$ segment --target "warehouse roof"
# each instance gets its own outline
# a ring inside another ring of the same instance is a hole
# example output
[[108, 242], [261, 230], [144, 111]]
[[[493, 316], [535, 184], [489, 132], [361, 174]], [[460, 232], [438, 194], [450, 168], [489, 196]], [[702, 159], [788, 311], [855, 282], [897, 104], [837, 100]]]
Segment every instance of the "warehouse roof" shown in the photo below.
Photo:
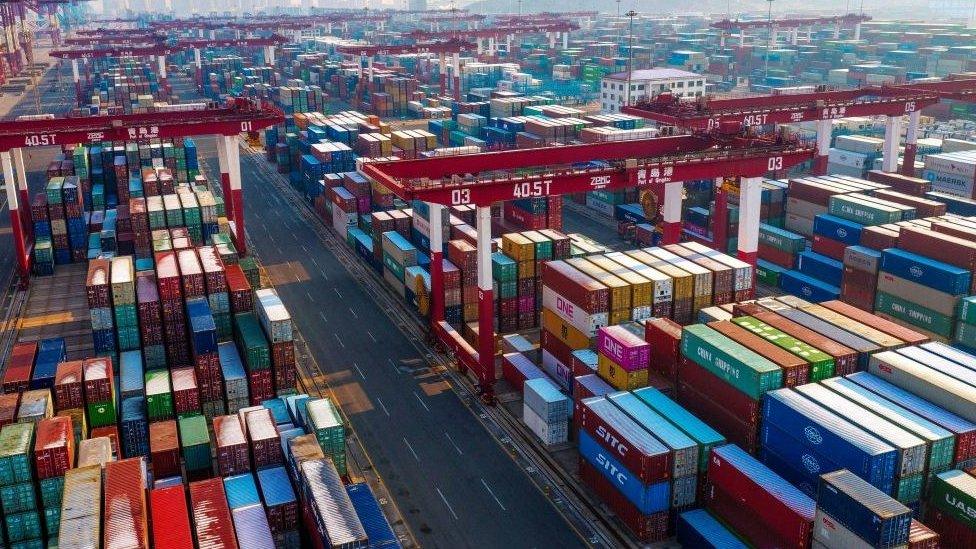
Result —
[[[678, 69], [666, 68], [654, 68], [652, 69], [644, 69], [632, 71], [631, 80], [650, 80], [680, 78], [698, 78], [702, 75]], [[627, 77], [627, 71], [607, 75], [607, 78], [619, 80], [625, 80]]]

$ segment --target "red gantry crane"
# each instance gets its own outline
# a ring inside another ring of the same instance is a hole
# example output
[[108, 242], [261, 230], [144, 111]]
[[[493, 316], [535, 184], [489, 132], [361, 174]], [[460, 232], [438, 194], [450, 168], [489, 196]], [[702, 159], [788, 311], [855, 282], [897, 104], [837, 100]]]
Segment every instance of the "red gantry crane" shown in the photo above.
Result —
[[[742, 177], [739, 234], [739, 256], [755, 266], [761, 196], [761, 176], [771, 171], [786, 169], [811, 158], [814, 149], [797, 145], [713, 135], [690, 135], [626, 141], [494, 152], [448, 157], [365, 163], [360, 170], [404, 200], [419, 200], [429, 203], [432, 297], [432, 330], [447, 347], [453, 350], [461, 368], [476, 373], [484, 399], [493, 402], [494, 365], [493, 304], [491, 261], [490, 205], [499, 201], [636, 187], [665, 195], [666, 208], [680, 203], [683, 181], [721, 177]], [[444, 321], [442, 254], [443, 236], [440, 221], [443, 206], [476, 205], [477, 255], [477, 277], [479, 301], [479, 344], [477, 352]], [[579, 164], [598, 160], [603, 162], [599, 168], [578, 168]]]
[[29, 282], [32, 245], [28, 245], [25, 235], [30, 234], [32, 223], [28, 215], [21, 215], [22, 206], [30, 207], [22, 149], [80, 144], [91, 144], [106, 141], [127, 141], [211, 135], [218, 135], [217, 147], [226, 215], [230, 222], [235, 245], [240, 253], [246, 254], [244, 216], [239, 153], [239, 133], [254, 132], [284, 121], [284, 114], [275, 107], [237, 98], [223, 106], [211, 106], [196, 110], [175, 110], [163, 112], [82, 117], [27, 117], [14, 121], [0, 121], [0, 161], [4, 175], [18, 270], [22, 286]]
[[447, 30], [432, 32], [421, 30], [415, 30], [407, 34], [407, 37], [418, 40], [430, 41], [438, 39], [474, 39], [477, 45], [477, 54], [482, 54], [484, 50], [482, 40], [487, 38], [487, 55], [496, 55], [496, 39], [505, 38], [510, 51], [512, 37], [516, 35], [541, 33], [545, 33], [549, 40], [550, 48], [554, 48], [556, 38], [561, 34], [564, 48], [568, 46], [568, 32], [580, 29], [577, 24], [565, 21], [556, 22], [522, 25], [499, 26], [474, 30]]
[[447, 53], [452, 55], [451, 67], [453, 76], [453, 84], [455, 99], [460, 100], [460, 53], [466, 51], [473, 51], [476, 47], [474, 43], [454, 38], [442, 42], [419, 43], [408, 45], [384, 45], [354, 44], [337, 46], [337, 51], [346, 55], [358, 56], [366, 59], [369, 76], [372, 77], [372, 72], [374, 57], [380, 55], [395, 55], [411, 53], [415, 54], [424, 53], [436, 53], [439, 57], [441, 95], [447, 92]]
[[[819, 26], [833, 25], [835, 39], [839, 38], [841, 27], [853, 25], [855, 41], [860, 39], [861, 23], [871, 20], [870, 16], [852, 13], [838, 16], [833, 16], [802, 18], [789, 18], [770, 20], [755, 19], [751, 20], [732, 20], [726, 19], [712, 23], [710, 27], [722, 30], [721, 40], [723, 48], [725, 32], [731, 33], [731, 31], [736, 29], [740, 30], [758, 28], [769, 28], [771, 45], [776, 42], [777, 29], [790, 29], [792, 45], [797, 45], [799, 29], [806, 28], [808, 33], [807, 39], [809, 40], [812, 27]], [[744, 34], [740, 34], [740, 46], [744, 40]]]

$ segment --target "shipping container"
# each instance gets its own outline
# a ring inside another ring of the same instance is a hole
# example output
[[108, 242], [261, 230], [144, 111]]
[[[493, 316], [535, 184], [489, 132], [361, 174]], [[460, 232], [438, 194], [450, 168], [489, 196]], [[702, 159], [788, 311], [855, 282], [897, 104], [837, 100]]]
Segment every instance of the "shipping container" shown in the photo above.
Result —
[[873, 355], [870, 361], [869, 372], [903, 389], [908, 390], [970, 421], [976, 422], [976, 387], [969, 386], [962, 382], [896, 352], [887, 351]]
[[61, 508], [58, 547], [77, 549], [89, 549], [99, 547], [102, 539], [102, 506], [94, 502], [102, 501], [102, 467], [95, 465], [70, 470], [66, 472], [64, 492]]
[[125, 460], [107, 463], [104, 470], [103, 535], [103, 546], [107, 549], [149, 549], [148, 511], [146, 499], [147, 477], [142, 458], [132, 458]]
[[614, 405], [606, 397], [593, 397], [582, 401], [579, 415], [581, 428], [585, 430], [602, 446], [616, 458], [643, 483], [650, 484], [671, 478], [673, 471], [672, 452], [635, 420], [625, 411]]
[[189, 483], [189, 491], [194, 527], [198, 546], [216, 549], [237, 549], [238, 544], [222, 481], [218, 479], [209, 479]]
[[383, 548], [398, 549], [401, 545], [389, 523], [373, 492], [366, 482], [347, 485], [346, 490], [358, 517], [368, 537], [370, 548]]
[[165, 488], [159, 488], [151, 490], [149, 495], [152, 518], [152, 542], [154, 547], [163, 547], [177, 549], [194, 549], [194, 544], [191, 529], [189, 511], [187, 506], [186, 491], [182, 484]]
[[651, 514], [666, 511], [670, 505], [670, 486], [667, 480], [650, 484], [643, 483], [632, 473], [615, 457], [600, 446], [592, 436], [585, 431], [579, 431], [579, 445], [580, 453], [585, 460], [599, 470], [601, 474], [611, 482], [619, 492], [623, 495], [644, 514]]
[[912, 511], [908, 508], [846, 469], [821, 475], [817, 495], [817, 507], [830, 517], [844, 525], [866, 542], [874, 546], [892, 547], [908, 542]]
[[301, 465], [301, 485], [308, 508], [307, 516], [312, 517], [314, 521], [306, 524], [309, 534], [312, 538], [313, 546], [337, 549], [364, 549], [369, 547], [368, 537], [337, 471], [331, 461], [327, 459], [305, 461]]
[[735, 534], [713, 516], [703, 509], [698, 509], [679, 514], [676, 526], [676, 539], [683, 547], [709, 549], [745, 549], [749, 547]]
[[743, 346], [718, 333], [704, 325], [693, 325], [685, 328], [682, 335], [682, 355], [688, 358], [732, 385], [753, 399], [759, 399], [765, 392], [782, 386], [782, 370], [775, 364]]

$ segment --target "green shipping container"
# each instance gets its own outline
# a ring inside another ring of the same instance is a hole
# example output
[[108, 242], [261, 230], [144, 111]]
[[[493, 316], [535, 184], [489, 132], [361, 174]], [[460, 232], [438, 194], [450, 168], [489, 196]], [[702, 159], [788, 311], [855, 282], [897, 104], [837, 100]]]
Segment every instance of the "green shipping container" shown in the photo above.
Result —
[[17, 423], [4, 426], [0, 432], [0, 485], [6, 485], [32, 481], [31, 459], [34, 433], [34, 423]]
[[771, 286], [778, 287], [779, 283], [779, 279], [782, 271], [771, 268], [760, 266], [755, 267], [757, 282]]
[[887, 293], [879, 291], [876, 296], [875, 307], [877, 311], [884, 313], [922, 329], [946, 338], [951, 338], [953, 331], [953, 323], [952, 318], [938, 313], [920, 305]]
[[961, 322], [956, 324], [956, 328], [955, 341], [971, 349], [976, 349], [976, 325]]
[[324, 398], [308, 402], [306, 411], [311, 427], [322, 450], [325, 455], [331, 457], [340, 474], [346, 475], [345, 444], [345, 428], [341, 417], [337, 409], [330, 399]]
[[970, 530], [976, 530], [976, 478], [960, 470], [953, 470], [938, 474], [931, 481], [929, 491], [929, 504], [945, 512], [954, 518]]
[[760, 224], [759, 239], [759, 243], [779, 250], [789, 252], [794, 254], [803, 251], [806, 245], [806, 238], [802, 235], [773, 226], [767, 223]]
[[[60, 528], [61, 510], [60, 506], [56, 507], [43, 509], [45, 527], [47, 532], [52, 533], [58, 533]], [[48, 549], [52, 546], [49, 544]]]
[[147, 415], [150, 422], [173, 418], [174, 408], [170, 372], [167, 370], [153, 370], [145, 373], [145, 388]]
[[179, 434], [183, 457], [188, 471], [196, 471], [207, 470], [211, 468], [211, 454], [210, 439], [206, 420], [203, 415], [196, 414], [179, 418], [178, 420]]
[[681, 347], [682, 355], [728, 382], [738, 390], [757, 400], [766, 392], [782, 386], [782, 370], [775, 364], [754, 352], [702, 324], [686, 326], [682, 332]]
[[40, 514], [36, 511], [29, 511], [27, 512], [12, 514], [6, 514], [5, 521], [7, 528], [7, 541], [11, 544], [33, 539], [40, 539], [42, 536], [41, 519]]
[[88, 403], [87, 406], [89, 426], [92, 428], [115, 425], [117, 421], [117, 412], [116, 407], [115, 396], [114, 394], [111, 402], [97, 403]]
[[234, 318], [235, 330], [235, 338], [242, 353], [242, 357], [248, 372], [265, 370], [271, 367], [270, 352], [266, 337], [257, 319], [252, 312], [236, 314]]
[[902, 214], [901, 210], [846, 195], [835, 195], [830, 198], [828, 209], [830, 214], [865, 225], [878, 225], [897, 222], [902, 220]]
[[43, 508], [49, 508], [56, 507], [60, 509], [62, 501], [62, 497], [64, 486], [64, 476], [60, 476], [39, 480], [41, 500], [41, 504]]
[[517, 276], [517, 266], [516, 262], [501, 252], [496, 252], [492, 254], [492, 278], [502, 283], [506, 282], [515, 281]]
[[959, 305], [959, 312], [958, 310], [959, 321], [971, 324], [976, 325], [976, 296], [969, 296], [960, 300]]
[[833, 358], [820, 350], [752, 317], [739, 317], [731, 319], [733, 322], [801, 358], [807, 361], [810, 366], [810, 381], [818, 381], [832, 377], [834, 373], [834, 362]]
[[3, 507], [4, 513], [15, 513], [35, 510], [37, 505], [33, 482], [23, 482], [9, 485], [0, 486], [0, 503]]

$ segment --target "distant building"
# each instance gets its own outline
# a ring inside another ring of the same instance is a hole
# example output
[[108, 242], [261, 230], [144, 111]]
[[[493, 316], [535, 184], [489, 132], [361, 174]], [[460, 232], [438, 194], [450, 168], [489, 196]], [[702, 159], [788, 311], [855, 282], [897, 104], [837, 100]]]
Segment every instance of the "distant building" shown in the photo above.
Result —
[[427, 10], [427, 0], [409, 0], [408, 7], [410, 11], [423, 11]]
[[[699, 97], [705, 93], [705, 77], [700, 74], [668, 68], [633, 70], [630, 80], [630, 104], [634, 104], [643, 98], [653, 98], [663, 92], [670, 92], [679, 97]], [[626, 71], [608, 75], [602, 79], [600, 89], [600, 99], [602, 111], [609, 113], [619, 112], [621, 107], [627, 103], [628, 96], [626, 88], [628, 79]]]

